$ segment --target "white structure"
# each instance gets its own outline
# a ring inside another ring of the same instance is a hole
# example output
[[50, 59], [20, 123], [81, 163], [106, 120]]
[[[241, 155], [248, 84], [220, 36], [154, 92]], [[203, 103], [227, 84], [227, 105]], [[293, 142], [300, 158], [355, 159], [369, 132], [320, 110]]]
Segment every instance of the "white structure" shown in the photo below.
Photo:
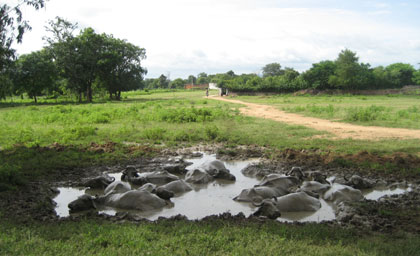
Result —
[[209, 89], [220, 89], [218, 88], [216, 83], [209, 83]]

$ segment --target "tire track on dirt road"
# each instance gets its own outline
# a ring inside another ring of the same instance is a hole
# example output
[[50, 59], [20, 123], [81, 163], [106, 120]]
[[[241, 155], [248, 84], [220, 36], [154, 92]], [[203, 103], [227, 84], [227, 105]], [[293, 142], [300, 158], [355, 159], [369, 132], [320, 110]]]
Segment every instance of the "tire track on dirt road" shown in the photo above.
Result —
[[361, 140], [399, 139], [420, 139], [420, 130], [399, 128], [393, 128], [373, 126], [363, 126], [340, 122], [335, 122], [323, 119], [311, 117], [307, 117], [293, 113], [289, 113], [279, 110], [272, 106], [246, 102], [229, 98], [214, 96], [209, 96], [210, 99], [245, 105], [247, 107], [240, 108], [241, 113], [245, 115], [273, 120], [289, 124], [306, 126], [321, 131], [325, 131], [334, 135], [336, 139], [345, 139], [349, 138]]

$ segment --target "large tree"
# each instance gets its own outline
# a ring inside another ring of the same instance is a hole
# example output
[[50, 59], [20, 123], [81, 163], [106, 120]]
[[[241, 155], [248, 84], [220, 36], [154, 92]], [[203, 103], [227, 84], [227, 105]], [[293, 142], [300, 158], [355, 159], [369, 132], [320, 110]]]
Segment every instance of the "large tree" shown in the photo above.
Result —
[[51, 46], [55, 58], [58, 65], [62, 72], [62, 76], [67, 79], [67, 85], [69, 89], [75, 92], [79, 95], [79, 101], [81, 101], [82, 94], [84, 94], [88, 102], [92, 102], [92, 86], [98, 76], [100, 70], [99, 61], [101, 60], [104, 43], [103, 37], [95, 32], [92, 28], [87, 28], [80, 32], [79, 36], [68, 36], [62, 41], [54, 42]]
[[141, 66], [141, 61], [146, 58], [145, 49], [136, 46], [124, 40], [117, 39], [105, 34], [102, 34], [104, 42], [102, 49], [101, 58], [98, 62], [99, 69], [98, 78], [101, 83], [109, 93], [111, 100], [114, 94], [116, 99], [120, 99], [121, 91], [140, 89], [142, 86], [143, 76], [148, 71]]
[[47, 50], [40, 50], [42, 51], [33, 52], [29, 54], [20, 56], [16, 63], [15, 67], [14, 78], [13, 80], [16, 92], [20, 94], [24, 92], [28, 94], [28, 96], [34, 99], [35, 103], [37, 102], [37, 96], [42, 95], [43, 91], [50, 90], [54, 87], [57, 76], [57, 70], [55, 65], [52, 60], [50, 55]]
[[11, 6], [7, 4], [0, 4], [0, 99], [4, 98], [11, 93], [11, 82], [9, 75], [13, 59], [15, 58], [15, 51], [12, 47], [12, 44], [16, 41], [21, 44], [25, 32], [31, 29], [31, 27], [27, 21], [23, 19], [23, 15], [21, 9], [23, 5], [31, 6], [37, 10], [44, 7], [45, 3], [45, 0], [24, 0]]
[[329, 84], [336, 87], [338, 89], [363, 89], [369, 86], [372, 82], [372, 74], [369, 69], [370, 68], [369, 64], [361, 64], [358, 62], [359, 58], [357, 57], [356, 53], [346, 49], [341, 51], [338, 57], [335, 62], [336, 68], [333, 76], [330, 76], [329, 80]]
[[278, 63], [272, 63], [265, 65], [262, 69], [263, 77], [278, 76], [282, 75], [284, 74], [284, 70], [281, 69], [281, 65]]

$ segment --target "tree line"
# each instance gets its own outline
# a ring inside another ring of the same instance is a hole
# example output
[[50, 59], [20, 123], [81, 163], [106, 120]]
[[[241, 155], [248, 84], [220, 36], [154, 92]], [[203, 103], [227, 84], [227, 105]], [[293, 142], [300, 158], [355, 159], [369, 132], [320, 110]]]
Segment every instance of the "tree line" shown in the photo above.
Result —
[[287, 67], [283, 68], [280, 63], [272, 63], [265, 65], [262, 69], [262, 76], [254, 73], [237, 75], [232, 70], [225, 73], [213, 74], [200, 73], [197, 77], [191, 75], [186, 79], [178, 78], [172, 81], [163, 75], [155, 79], [146, 79], [145, 87], [150, 89], [161, 88], [183, 88], [185, 84], [192, 83], [196, 84], [211, 83], [215, 83], [220, 87], [226, 88], [232, 91], [243, 92], [293, 92], [304, 89], [331, 90], [337, 89], [346, 90], [377, 89], [402, 88], [407, 85], [420, 85], [420, 69], [416, 70], [412, 65], [403, 63], [396, 63], [385, 66], [380, 66], [373, 68], [368, 64], [364, 63], [360, 63], [356, 53], [346, 48], [340, 52], [336, 60], [327, 60], [312, 64], [311, 68], [304, 72], [300, 73], [292, 68]]
[[315, 89], [322, 90], [335, 89], [352, 90], [398, 88], [412, 84], [420, 85], [420, 69], [416, 70], [411, 64], [395, 63], [385, 67], [381, 66], [373, 68], [368, 64], [360, 63], [356, 53], [346, 49], [340, 52], [336, 60], [327, 60], [312, 64], [311, 68], [301, 73], [289, 67], [284, 68], [278, 63], [270, 63], [262, 68], [262, 75], [252, 74], [237, 75], [233, 71], [217, 74], [207, 74], [203, 72], [196, 76], [191, 75], [186, 79], [178, 78], [170, 81], [169, 75], [143, 80], [147, 70], [140, 64], [146, 57], [145, 49], [107, 34], [98, 34], [91, 28], [82, 29], [76, 36], [77, 25], [58, 17], [49, 23], [46, 28], [50, 36], [43, 39], [48, 43], [42, 50], [16, 57], [15, 51], [12, 47], [13, 42], [21, 42], [24, 32], [31, 29], [27, 21], [22, 18], [21, 5], [27, 5], [39, 9], [45, 7], [45, 0], [24, 0], [14, 8], [6, 4], [0, 5], [0, 100], [9, 96], [26, 94], [36, 102], [38, 96], [44, 95], [55, 96], [67, 94], [77, 95], [80, 102], [83, 98], [90, 103], [94, 93], [108, 93], [110, 98], [120, 99], [122, 91], [134, 90], [143, 88], [150, 89], [175, 89], [184, 88], [185, 84], [200, 84], [215, 83], [220, 87], [240, 92], [292, 92], [304, 89]]
[[[101, 92], [108, 93], [110, 98], [120, 99], [122, 91], [139, 89], [144, 86], [143, 81], [147, 70], [140, 65], [146, 57], [145, 49], [134, 45], [124, 40], [119, 39], [107, 34], [98, 34], [91, 28], [82, 29], [78, 34], [74, 35], [78, 25], [58, 17], [50, 22], [46, 28], [50, 36], [43, 39], [48, 43], [43, 49], [16, 57], [10, 43], [4, 40], [2, 42], [0, 55], [1, 59], [0, 74], [0, 100], [9, 96], [26, 94], [37, 102], [37, 97], [43, 95], [56, 96], [66, 94], [76, 95], [81, 102], [84, 98], [88, 102], [92, 101], [93, 94]], [[15, 40], [15, 35], [7, 32], [14, 27], [2, 27], [2, 37], [10, 41]], [[0, 10], [5, 14], [11, 10], [4, 5]], [[16, 22], [18, 19], [10, 18]], [[36, 1], [24, 1], [30, 3]]]
[[368, 64], [364, 63], [360, 63], [356, 53], [346, 48], [340, 52], [336, 60], [332, 61], [328, 60], [313, 64], [311, 68], [304, 72], [300, 73], [292, 68], [282, 68], [279, 63], [274, 63], [268, 64], [262, 68], [262, 77], [255, 74], [230, 75], [226, 74], [219, 75], [215, 81], [221, 86], [229, 89], [233, 91], [244, 92], [292, 92], [304, 89], [308, 89], [327, 90], [331, 89], [352, 90], [401, 88], [407, 85], [420, 85], [420, 69], [416, 70], [412, 65], [403, 63], [397, 63], [391, 64], [385, 67], [381, 66], [373, 68]]

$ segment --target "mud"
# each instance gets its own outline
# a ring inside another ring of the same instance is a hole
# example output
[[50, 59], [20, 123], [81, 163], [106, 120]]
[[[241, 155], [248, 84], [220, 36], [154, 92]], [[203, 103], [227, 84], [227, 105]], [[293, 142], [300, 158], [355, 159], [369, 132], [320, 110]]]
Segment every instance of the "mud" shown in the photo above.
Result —
[[[188, 158], [200, 157], [197, 151], [217, 153], [217, 158], [225, 160], [241, 160], [258, 157], [262, 158], [258, 165], [247, 168], [251, 175], [262, 175], [266, 173], [285, 173], [294, 166], [301, 166], [304, 172], [313, 171], [320, 171], [329, 176], [335, 176], [337, 181], [344, 181], [353, 174], [357, 174], [375, 181], [375, 183], [388, 185], [395, 184], [413, 184], [411, 191], [403, 194], [387, 196], [377, 200], [366, 200], [356, 203], [344, 203], [334, 210], [337, 220], [327, 218], [323, 223], [383, 232], [393, 232], [397, 230], [416, 233], [420, 233], [420, 194], [419, 189], [420, 179], [418, 175], [401, 176], [394, 174], [380, 173], [358, 167], [343, 167], [335, 164], [333, 154], [319, 154], [315, 151], [305, 151], [287, 150], [275, 153], [276, 157], [269, 159], [266, 149], [255, 147], [239, 147], [230, 149], [213, 145], [202, 145], [194, 147], [173, 150], [167, 149], [159, 151], [159, 156], [154, 158], [139, 158], [114, 166], [102, 166], [80, 169], [62, 170], [60, 176], [48, 177], [53, 181], [32, 182], [18, 190], [0, 193], [0, 206], [2, 210], [2, 218], [21, 222], [36, 221], [62, 221], [56, 214], [53, 198], [59, 195], [58, 187], [74, 187], [85, 178], [97, 176], [103, 173], [119, 173], [128, 165], [144, 166], [152, 169], [159, 165], [172, 163], [177, 156]], [[81, 218], [96, 218], [114, 221], [147, 221], [145, 218], [131, 213], [119, 213], [114, 216], [95, 212], [89, 212], [82, 215], [65, 218], [65, 220], [77, 220]], [[390, 161], [403, 158], [396, 163], [404, 167], [409, 166], [415, 166], [419, 160], [415, 157], [395, 154], [396, 155], [385, 157], [374, 156], [362, 152], [358, 155], [348, 156], [354, 159], [371, 158], [381, 161]], [[265, 221], [265, 218], [259, 218], [241, 213], [224, 213], [211, 215], [201, 218], [205, 221], [213, 218], [240, 221]], [[179, 220], [188, 219], [183, 214], [169, 217], [158, 217], [153, 220], [166, 219]], [[284, 214], [283, 219], [293, 222], [297, 220]], [[371, 199], [377, 199], [378, 196], [372, 195]], [[397, 187], [394, 192], [400, 193]], [[273, 152], [269, 152], [272, 157]]]

